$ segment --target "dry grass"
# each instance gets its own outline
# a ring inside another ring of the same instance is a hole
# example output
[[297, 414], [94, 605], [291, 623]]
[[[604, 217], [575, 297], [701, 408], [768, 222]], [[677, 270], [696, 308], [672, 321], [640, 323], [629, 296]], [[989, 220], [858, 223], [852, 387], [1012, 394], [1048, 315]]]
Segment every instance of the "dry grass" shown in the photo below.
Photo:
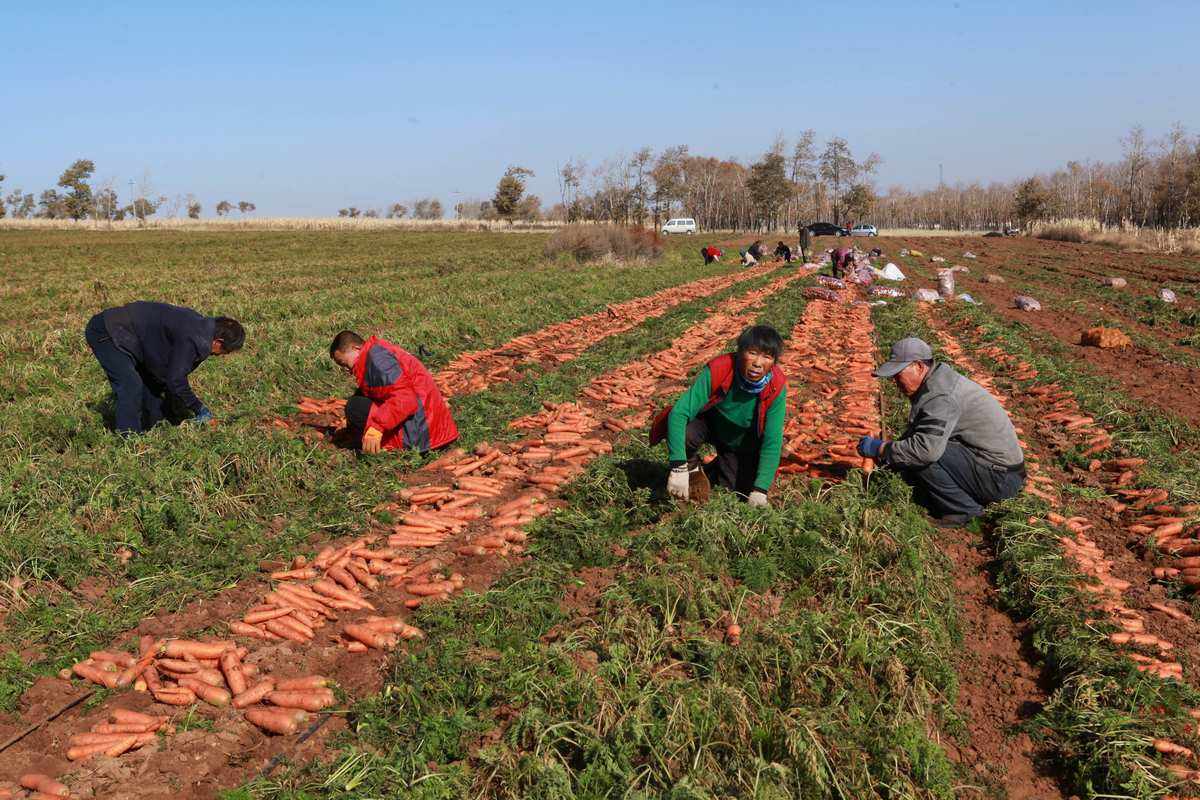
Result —
[[663, 249], [662, 239], [655, 231], [639, 228], [622, 227], [613, 225], [572, 224], [560, 228], [550, 237], [545, 249], [546, 255], [552, 257], [567, 253], [580, 262], [598, 262], [607, 260], [624, 261], [653, 258], [661, 254]]
[[988, 231], [980, 230], [962, 230], [940, 229], [908, 228], [879, 228], [880, 236], [897, 237], [964, 237], [981, 236]]
[[375, 231], [390, 230], [524, 232], [556, 230], [564, 225], [559, 222], [547, 221], [531, 223], [475, 220], [427, 220], [372, 218], [251, 218], [194, 220], [183, 218], [168, 217], [139, 220], [108, 221], [48, 219], [0, 219], [0, 230], [81, 230], [93, 231], [174, 230], [216, 230], [225, 231], [248, 230], [258, 231], [273, 230], [293, 231], [312, 230], [347, 231]]
[[1142, 228], [1127, 222], [1119, 226], [1106, 226], [1094, 219], [1064, 219], [1044, 222], [1035, 222], [1030, 225], [1029, 234], [1037, 238], [1059, 241], [1098, 244], [1126, 252], [1195, 255], [1200, 255], [1200, 228], [1171, 230], [1158, 228]]

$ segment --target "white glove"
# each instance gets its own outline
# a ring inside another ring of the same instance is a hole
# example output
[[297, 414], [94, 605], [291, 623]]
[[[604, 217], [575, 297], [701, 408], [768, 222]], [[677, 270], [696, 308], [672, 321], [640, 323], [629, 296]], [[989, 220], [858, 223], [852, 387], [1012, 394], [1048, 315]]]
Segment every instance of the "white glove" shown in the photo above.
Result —
[[685, 501], [689, 499], [690, 493], [690, 472], [688, 466], [685, 464], [680, 466], [672, 468], [670, 471], [667, 484], [667, 491], [670, 496]]
[[765, 507], [768, 505], [767, 494], [758, 490], [754, 490], [749, 494], [748, 501], [749, 506], [754, 507]]

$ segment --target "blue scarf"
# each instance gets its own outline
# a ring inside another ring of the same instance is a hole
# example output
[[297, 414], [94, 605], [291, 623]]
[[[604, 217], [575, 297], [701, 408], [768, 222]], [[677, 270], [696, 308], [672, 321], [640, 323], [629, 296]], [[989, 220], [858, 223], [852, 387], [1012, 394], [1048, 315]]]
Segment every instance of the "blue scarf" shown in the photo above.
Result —
[[749, 382], [739, 370], [737, 374], [738, 385], [740, 389], [748, 393], [756, 395], [760, 393], [769, 383], [771, 376], [771, 372], [766, 373], [763, 377], [756, 382]]

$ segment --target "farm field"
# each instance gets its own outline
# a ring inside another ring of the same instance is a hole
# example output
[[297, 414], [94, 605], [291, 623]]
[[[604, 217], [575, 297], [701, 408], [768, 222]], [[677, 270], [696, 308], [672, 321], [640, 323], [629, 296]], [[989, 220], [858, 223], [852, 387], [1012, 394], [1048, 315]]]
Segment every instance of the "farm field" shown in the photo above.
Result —
[[[653, 264], [583, 266], [542, 256], [547, 235], [419, 232], [5, 232], [0, 235], [0, 356], [5, 494], [0, 502], [0, 578], [4, 578], [0, 740], [18, 734], [88, 692], [88, 697], [0, 752], [0, 781], [34, 770], [61, 777], [78, 797], [487, 797], [1180, 797], [1200, 794], [1197, 610], [1200, 483], [1197, 479], [1200, 264], [1186, 258], [1117, 254], [1099, 247], [1022, 239], [884, 237], [873, 241], [911, 277], [903, 287], [936, 286], [934, 254], [970, 268], [957, 283], [983, 303], [865, 305], [857, 287], [823, 295], [812, 271], [792, 265], [699, 264], [694, 238], [672, 242]], [[1015, 418], [1030, 463], [1030, 490], [966, 529], [935, 530], [894, 475], [866, 469], [847, 428], [902, 430], [908, 402], [869, 372], [895, 339], [914, 333], [997, 396]], [[648, 418], [748, 324], [769, 323], [784, 335], [789, 411], [785, 457], [769, 510], [751, 509], [722, 492], [703, 505], [676, 506], [665, 498], [665, 452], [644, 445]], [[205, 364], [193, 378], [221, 422], [213, 431], [161, 428], [134, 441], [116, 440], [101, 424], [107, 386], [80, 333], [95, 310], [146, 296], [238, 317], [248, 327], [245, 352]], [[380, 333], [415, 352], [422, 344], [460, 422], [460, 450], [428, 457], [364, 457], [329, 445], [299, 398], [345, 397], [352, 388], [325, 353], [332, 334], [345, 327]], [[141, 637], [235, 640], [261, 676], [328, 675], [335, 695], [292, 734], [267, 736], [226, 705], [162, 706], [146, 693], [57, 676], [98, 649], [138, 655]], [[295, 641], [234, 628], [270, 591], [301, 592], [318, 574], [269, 575], [360, 560], [379, 569], [350, 579], [358, 597]], [[120, 709], [170, 715], [172, 730], [121, 756], [67, 761], [67, 741]], [[1097, 324], [1120, 326], [1134, 341], [1122, 352], [1079, 346], [1079, 333]], [[400, 641], [358, 635], [369, 612], [387, 618]], [[1010, 309], [1015, 292], [1041, 299], [1042, 313]], [[1172, 287], [1181, 302], [1165, 308], [1155, 296]], [[1125, 277], [1126, 289], [1099, 286], [1105, 276]]]

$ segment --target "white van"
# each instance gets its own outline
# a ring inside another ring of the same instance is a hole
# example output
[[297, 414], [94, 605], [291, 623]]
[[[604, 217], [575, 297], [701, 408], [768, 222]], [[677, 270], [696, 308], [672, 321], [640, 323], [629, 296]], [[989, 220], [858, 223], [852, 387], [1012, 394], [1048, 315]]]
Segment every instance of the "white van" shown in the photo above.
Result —
[[679, 234], [686, 234], [691, 235], [697, 233], [697, 227], [694, 219], [690, 218], [677, 218], [668, 220], [661, 230], [662, 235]]

